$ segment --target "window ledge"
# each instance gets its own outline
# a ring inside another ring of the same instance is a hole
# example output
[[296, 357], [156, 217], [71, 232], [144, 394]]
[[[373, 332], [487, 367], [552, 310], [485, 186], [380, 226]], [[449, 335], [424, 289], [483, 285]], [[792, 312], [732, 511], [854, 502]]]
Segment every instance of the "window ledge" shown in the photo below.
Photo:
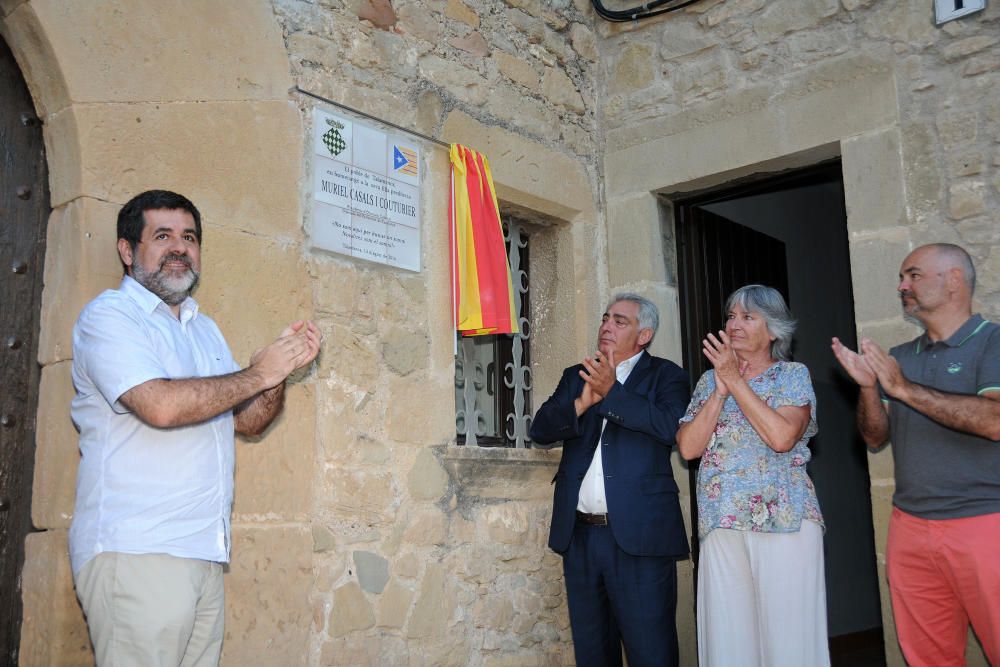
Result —
[[511, 500], [540, 500], [551, 501], [552, 488], [551, 483], [561, 457], [561, 451], [493, 447], [489, 448], [472, 447], [449, 444], [435, 447], [435, 454], [449, 475], [460, 506], [475, 501], [499, 502]]

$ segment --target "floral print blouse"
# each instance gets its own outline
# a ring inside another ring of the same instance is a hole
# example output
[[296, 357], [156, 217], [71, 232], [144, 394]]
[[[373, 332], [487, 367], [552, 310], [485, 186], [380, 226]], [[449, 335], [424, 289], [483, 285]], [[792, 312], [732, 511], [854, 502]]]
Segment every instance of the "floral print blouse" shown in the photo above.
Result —
[[[697, 495], [699, 522], [699, 536], [703, 539], [715, 528], [760, 532], [797, 532], [804, 518], [824, 526], [815, 491], [805, 467], [811, 456], [806, 442], [818, 431], [816, 421], [816, 401], [808, 369], [801, 363], [779, 361], [748, 382], [753, 391], [772, 408], [810, 405], [810, 421], [803, 436], [789, 452], [778, 453], [764, 443], [742, 412], [733, 396], [728, 396], [718, 420], [712, 439], [702, 456], [697, 478]], [[682, 423], [689, 422], [695, 417], [715, 390], [714, 369], [701, 376]]]

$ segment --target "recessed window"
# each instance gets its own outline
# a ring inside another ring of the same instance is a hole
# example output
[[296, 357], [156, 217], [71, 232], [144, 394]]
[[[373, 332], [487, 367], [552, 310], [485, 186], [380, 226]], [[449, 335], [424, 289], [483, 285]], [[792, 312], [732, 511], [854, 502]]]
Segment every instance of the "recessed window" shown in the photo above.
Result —
[[528, 227], [521, 219], [508, 215], [501, 215], [514, 289], [514, 306], [520, 325], [520, 334], [507, 334], [459, 337], [455, 371], [456, 430], [458, 444], [485, 447], [531, 447], [527, 434], [532, 413], [531, 394], [529, 299], [530, 292], [528, 271], [529, 241]]

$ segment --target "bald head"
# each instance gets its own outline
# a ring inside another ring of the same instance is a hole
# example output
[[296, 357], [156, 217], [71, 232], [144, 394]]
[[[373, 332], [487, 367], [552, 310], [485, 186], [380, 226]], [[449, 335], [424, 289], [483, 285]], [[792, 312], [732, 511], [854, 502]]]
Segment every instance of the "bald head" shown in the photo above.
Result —
[[938, 270], [947, 271], [955, 269], [959, 270], [968, 289], [970, 298], [974, 292], [976, 281], [976, 274], [974, 265], [968, 252], [958, 245], [947, 243], [933, 243], [919, 247], [910, 254], [908, 259], [920, 255], [932, 259], [937, 265]]
[[904, 315], [907, 320], [924, 328], [933, 340], [944, 340], [955, 332], [971, 316], [972, 294], [975, 284], [975, 271], [969, 254], [962, 248], [954, 244], [936, 243], [919, 247], [910, 253], [903, 262], [900, 269], [898, 290]]

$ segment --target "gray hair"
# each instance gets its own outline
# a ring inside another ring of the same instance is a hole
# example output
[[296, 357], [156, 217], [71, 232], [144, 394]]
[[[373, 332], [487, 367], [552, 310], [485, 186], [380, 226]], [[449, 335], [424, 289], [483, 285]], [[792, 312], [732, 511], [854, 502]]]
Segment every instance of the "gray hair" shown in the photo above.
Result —
[[771, 342], [770, 353], [772, 358], [784, 361], [789, 360], [793, 333], [797, 324], [780, 292], [773, 288], [758, 284], [752, 284], [741, 287], [733, 292], [727, 299], [723, 314], [726, 318], [729, 312], [737, 305], [748, 311], [760, 313], [764, 318], [768, 331], [775, 339]]
[[615, 303], [623, 301], [631, 302], [637, 304], [638, 308], [638, 324], [640, 331], [643, 329], [650, 329], [653, 334], [645, 347], [651, 346], [659, 325], [659, 314], [657, 306], [650, 300], [636, 293], [628, 292], [622, 292], [614, 295], [608, 303], [605, 312], [607, 312]]
[[974, 293], [976, 282], [976, 272], [971, 257], [965, 249], [957, 245], [949, 243], [934, 243], [927, 245], [935, 250], [939, 257], [944, 258], [951, 268], [958, 268], [962, 270], [964, 279], [970, 290], [970, 296]]

